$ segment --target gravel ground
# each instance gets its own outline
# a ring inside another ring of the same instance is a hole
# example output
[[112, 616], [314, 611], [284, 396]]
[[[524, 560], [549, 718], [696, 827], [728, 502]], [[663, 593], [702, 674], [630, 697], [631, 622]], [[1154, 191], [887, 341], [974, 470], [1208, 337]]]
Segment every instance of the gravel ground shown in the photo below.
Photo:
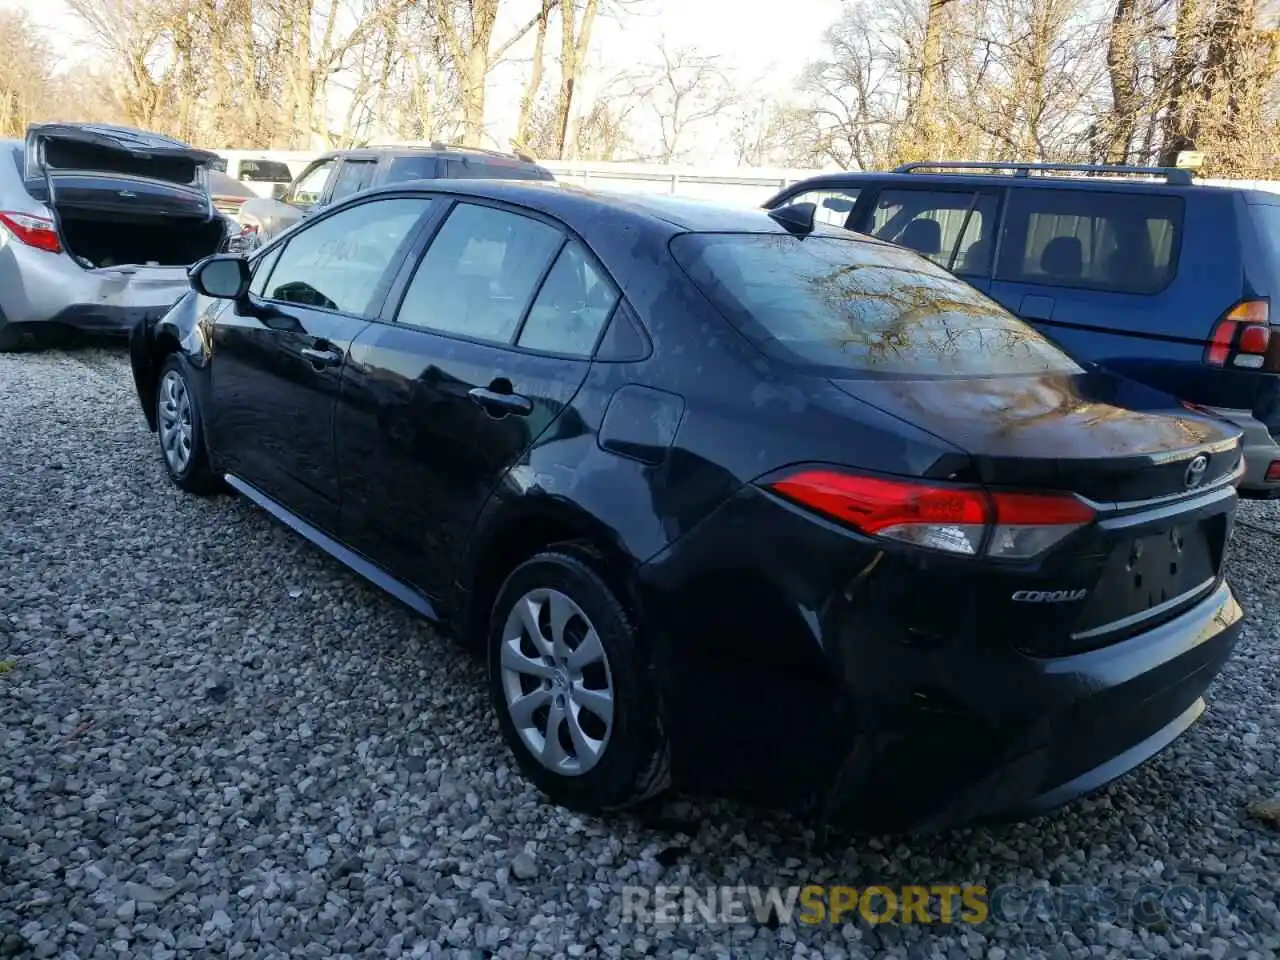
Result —
[[[672, 800], [659, 818], [593, 820], [549, 806], [515, 773], [488, 712], [480, 664], [433, 635], [431, 628], [239, 499], [187, 499], [164, 480], [120, 351], [94, 350], [0, 357], [0, 957], [566, 956], [907, 957], [1274, 956], [1279, 948], [1280, 830], [1247, 818], [1247, 803], [1280, 793], [1279, 575], [1280, 505], [1243, 505], [1231, 563], [1234, 583], [1253, 615], [1236, 657], [1216, 685], [1207, 717], [1161, 757], [1108, 791], [1033, 824], [959, 831], [926, 840], [868, 839], [816, 848], [808, 824], [719, 801]], [[621, 923], [623, 884], [711, 885], [812, 883], [1109, 886], [1125, 897], [1144, 884], [1246, 891], [1237, 908], [1143, 925], [1123, 916], [1054, 912], [976, 926]]]

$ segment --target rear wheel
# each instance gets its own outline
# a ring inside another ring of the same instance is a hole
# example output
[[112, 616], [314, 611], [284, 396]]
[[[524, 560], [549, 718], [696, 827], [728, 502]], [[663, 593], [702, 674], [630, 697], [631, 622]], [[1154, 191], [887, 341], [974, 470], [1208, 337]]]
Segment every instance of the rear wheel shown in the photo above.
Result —
[[0, 352], [18, 352], [32, 349], [39, 345], [34, 326], [30, 324], [5, 324], [0, 327]]
[[189, 366], [179, 354], [174, 353], [167, 356], [161, 367], [156, 395], [156, 431], [162, 459], [172, 482], [185, 491], [202, 495], [216, 492], [220, 484], [211, 467], [204, 439], [198, 399], [191, 387]]
[[557, 804], [588, 812], [624, 807], [654, 796], [670, 785], [669, 757], [636, 628], [616, 595], [588, 560], [566, 553], [546, 551], [523, 563], [510, 575], [500, 591], [492, 611], [488, 652], [491, 696], [504, 735], [524, 774]]

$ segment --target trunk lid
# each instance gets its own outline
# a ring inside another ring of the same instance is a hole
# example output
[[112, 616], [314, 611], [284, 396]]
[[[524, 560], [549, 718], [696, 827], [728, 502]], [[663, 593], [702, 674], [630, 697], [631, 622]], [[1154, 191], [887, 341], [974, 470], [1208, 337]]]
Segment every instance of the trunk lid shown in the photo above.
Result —
[[207, 171], [217, 156], [154, 133], [106, 125], [52, 123], [32, 125], [27, 129], [24, 174], [30, 193], [51, 205], [110, 211], [125, 208], [142, 213], [211, 217], [213, 212], [207, 186]]
[[1222, 482], [1239, 468], [1241, 431], [1231, 423], [1184, 409], [1172, 398], [1093, 368], [1077, 374], [1052, 373], [1030, 376], [942, 379], [840, 379], [833, 381], [842, 391], [956, 444], [971, 457], [971, 474], [964, 478], [987, 485], [1069, 491], [1103, 504], [1182, 496]]
[[985, 593], [991, 632], [1030, 656], [1059, 657], [1115, 643], [1172, 619], [1205, 597], [1220, 582], [1236, 503], [1233, 486], [1241, 465], [1240, 430], [1228, 422], [1188, 411], [1163, 395], [1100, 371], [1019, 377], [937, 380], [844, 379], [833, 382], [842, 390], [882, 410], [949, 440], [969, 455], [969, 466], [957, 469], [954, 480], [1032, 491], [1068, 491], [1088, 499], [1097, 512], [1095, 520], [1031, 562], [993, 563], [980, 589]]

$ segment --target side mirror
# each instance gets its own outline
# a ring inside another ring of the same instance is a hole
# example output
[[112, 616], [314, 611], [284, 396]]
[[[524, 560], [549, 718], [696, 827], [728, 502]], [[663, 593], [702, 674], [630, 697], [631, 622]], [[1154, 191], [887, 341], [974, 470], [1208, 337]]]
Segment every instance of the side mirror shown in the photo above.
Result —
[[240, 256], [226, 255], [215, 255], [199, 262], [190, 268], [188, 275], [190, 285], [200, 295], [218, 299], [237, 300], [243, 297], [247, 291], [251, 280], [251, 275], [248, 262]]
[[850, 199], [842, 197], [827, 197], [822, 202], [822, 206], [826, 209], [840, 213], [847, 213], [853, 210], [854, 202]]

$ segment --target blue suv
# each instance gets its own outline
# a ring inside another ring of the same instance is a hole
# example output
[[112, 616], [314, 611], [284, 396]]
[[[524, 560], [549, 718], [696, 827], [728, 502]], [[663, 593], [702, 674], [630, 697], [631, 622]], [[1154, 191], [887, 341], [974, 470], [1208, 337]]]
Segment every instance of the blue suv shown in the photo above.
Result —
[[1280, 496], [1280, 333], [1270, 312], [1270, 299], [1280, 295], [1280, 195], [1241, 186], [1205, 185], [1182, 169], [1084, 165], [931, 162], [907, 164], [889, 173], [834, 173], [797, 182], [767, 201], [766, 209], [813, 203], [814, 218], [908, 247], [958, 275], [1040, 330], [1077, 359], [1092, 362], [1233, 421], [1245, 431], [1247, 469], [1239, 488], [1244, 497]]

